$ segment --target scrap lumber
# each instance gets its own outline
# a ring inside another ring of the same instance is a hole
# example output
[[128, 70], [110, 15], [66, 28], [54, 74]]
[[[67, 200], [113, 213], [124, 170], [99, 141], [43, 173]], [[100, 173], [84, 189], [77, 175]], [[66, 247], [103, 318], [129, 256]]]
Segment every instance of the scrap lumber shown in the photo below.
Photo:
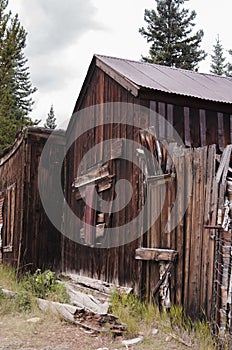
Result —
[[140, 260], [146, 260], [165, 261], [175, 261], [177, 256], [177, 252], [173, 250], [169, 249], [149, 248], [145, 248], [144, 247], [136, 249], [136, 254], [135, 259]]
[[61, 276], [70, 280], [77, 286], [87, 288], [91, 290], [100, 292], [106, 295], [111, 295], [113, 291], [114, 292], [117, 291], [120, 293], [124, 293], [129, 294], [132, 292], [133, 288], [121, 286], [110, 283], [100, 280], [74, 274], [70, 273], [62, 273]]
[[[50, 312], [60, 318], [67, 322], [75, 324], [91, 331], [95, 333], [110, 332], [115, 336], [120, 335], [127, 331], [126, 325], [119, 322], [117, 317], [111, 314], [105, 313], [100, 314], [96, 312], [91, 311], [84, 307], [79, 307], [65, 303], [55, 302], [39, 298], [35, 298], [39, 308], [44, 312]], [[12, 298], [16, 297], [17, 293], [10, 291], [6, 289], [1, 289], [2, 293]]]
[[109, 314], [99, 314], [89, 311], [84, 308], [80, 308], [72, 305], [49, 301], [42, 299], [36, 298], [37, 302], [40, 309], [45, 312], [50, 312], [61, 318], [66, 321], [78, 325], [95, 333], [101, 332], [109, 332], [109, 331], [115, 335], [120, 335], [126, 331], [126, 326], [118, 321], [118, 319], [116, 316]]
[[2, 293], [7, 296], [11, 298], [14, 298], [15, 297], [17, 293], [15, 292], [9, 291], [11, 290], [6, 289], [2, 288], [4, 289], [1, 289]]
[[68, 322], [75, 323], [75, 315], [78, 311], [78, 308], [69, 304], [65, 304], [57, 302], [54, 302], [46, 300], [40, 298], [36, 298], [36, 300], [40, 309], [44, 312], [50, 312], [60, 317], [64, 320]]
[[70, 298], [70, 302], [75, 305], [79, 307], [84, 307], [90, 311], [100, 314], [106, 314], [108, 311], [109, 305], [110, 304], [106, 301], [102, 303], [96, 298], [92, 295], [86, 294], [74, 289], [72, 285], [65, 283], [66, 288], [67, 292]]

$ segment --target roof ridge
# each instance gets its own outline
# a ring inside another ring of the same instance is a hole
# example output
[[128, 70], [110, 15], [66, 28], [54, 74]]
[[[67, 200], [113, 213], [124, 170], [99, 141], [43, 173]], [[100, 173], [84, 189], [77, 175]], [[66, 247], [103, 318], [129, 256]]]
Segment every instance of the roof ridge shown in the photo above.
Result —
[[143, 65], [147, 65], [155, 67], [161, 67], [168, 70], [181, 70], [181, 71], [193, 74], [198, 74], [206, 76], [215, 77], [219, 78], [224, 79], [232, 80], [232, 77], [217, 75], [218, 74], [200, 72], [181, 68], [167, 66], [159, 64], [152, 63], [134, 60], [132, 59], [127, 59], [113, 56], [105, 55], [94, 54], [95, 57], [104, 58], [114, 59], [114, 60], [131, 62]]

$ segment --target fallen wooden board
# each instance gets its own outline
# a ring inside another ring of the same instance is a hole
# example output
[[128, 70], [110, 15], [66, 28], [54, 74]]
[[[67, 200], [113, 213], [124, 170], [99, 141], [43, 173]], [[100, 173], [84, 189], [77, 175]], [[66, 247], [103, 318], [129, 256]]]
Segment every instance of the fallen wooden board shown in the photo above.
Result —
[[9, 291], [11, 290], [6, 289], [2, 288], [4, 289], [1, 289], [2, 293], [6, 295], [11, 298], [14, 298], [15, 297], [17, 293], [15, 292]]
[[[65, 304], [57, 302], [54, 302], [46, 300], [40, 298], [36, 298], [36, 300], [40, 309], [45, 312], [51, 312], [57, 316], [61, 316], [63, 320], [73, 323], [75, 323], [75, 314], [78, 312], [78, 308], [69, 304]], [[80, 311], [81, 309], [81, 308], [79, 309]]]
[[116, 316], [109, 314], [98, 314], [87, 310], [83, 308], [79, 308], [68, 304], [64, 304], [56, 302], [49, 301], [42, 299], [36, 298], [37, 302], [40, 309], [45, 312], [50, 312], [63, 319], [68, 322], [70, 322], [80, 326], [93, 332], [110, 332], [116, 335], [120, 335], [127, 330], [125, 325], [121, 324], [118, 320]]
[[96, 298], [92, 295], [87, 294], [74, 289], [70, 284], [66, 283], [65, 286], [68, 294], [70, 298], [70, 302], [75, 305], [82, 308], [86, 308], [90, 311], [100, 314], [105, 314], [108, 312], [109, 304], [106, 300], [104, 303], [103, 303]]
[[61, 278], [62, 276], [69, 279], [74, 283], [81, 286], [86, 287], [90, 289], [98, 291], [107, 295], [110, 295], [115, 291], [122, 293], [130, 294], [133, 290], [133, 288], [115, 285], [104, 281], [91, 278], [70, 273], [71, 274], [65, 273], [61, 273]]

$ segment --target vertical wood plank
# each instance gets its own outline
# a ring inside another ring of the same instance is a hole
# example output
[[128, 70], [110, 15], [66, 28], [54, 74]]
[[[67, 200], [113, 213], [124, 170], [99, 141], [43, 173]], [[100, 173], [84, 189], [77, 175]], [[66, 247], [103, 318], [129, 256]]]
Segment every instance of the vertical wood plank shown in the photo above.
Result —
[[94, 238], [96, 219], [96, 211], [93, 207], [95, 203], [96, 206], [95, 199], [96, 201], [96, 195], [95, 184], [91, 185], [88, 185], [86, 188], [85, 199], [86, 197], [86, 202], [91, 204], [86, 204], [84, 218], [84, 227], [85, 239], [85, 243], [90, 246], [94, 244]]
[[206, 115], [205, 110], [201, 109], [199, 111], [200, 127], [200, 134], [201, 142], [201, 146], [205, 146], [206, 144]]
[[187, 147], [191, 147], [190, 129], [190, 120], [189, 107], [184, 107], [184, 132], [185, 144]]
[[[216, 239], [215, 241], [216, 233], [216, 229], [211, 229], [208, 234], [210, 238], [209, 243], [209, 260], [208, 264], [209, 268], [207, 278], [208, 276], [208, 288], [207, 299], [208, 303], [207, 310], [207, 315], [210, 320], [214, 306], [213, 303], [213, 295], [214, 279], [215, 259]], [[216, 145], [210, 146], [210, 151], [212, 154], [212, 172], [214, 175], [212, 179], [211, 198], [211, 209], [209, 217], [210, 223], [213, 226], [217, 224], [217, 218], [218, 210], [217, 212], [218, 194], [218, 187], [216, 181]]]
[[157, 112], [157, 102], [155, 101], [150, 101], [150, 115], [149, 126], [154, 127], [154, 131], [156, 136], [157, 136], [159, 132], [159, 128]]
[[180, 217], [183, 212], [185, 197], [185, 163], [184, 165], [185, 159], [184, 154], [181, 154], [178, 158], [178, 176], [177, 180], [180, 191], [178, 195], [178, 203], [177, 201], [178, 209], [178, 216], [180, 220], [176, 228], [176, 250], [178, 253], [178, 259], [176, 267], [177, 278], [176, 281], [176, 301], [178, 305], [181, 305], [183, 300], [183, 288], [182, 290], [183, 284], [183, 264], [184, 254], [183, 250], [184, 242], [184, 217]]
[[203, 170], [204, 174], [204, 178], [202, 180], [203, 201], [202, 206], [203, 213], [202, 238], [202, 243], [201, 248], [202, 252], [201, 271], [201, 279], [200, 300], [200, 304], [204, 309], [207, 313], [207, 305], [208, 281], [208, 273], [211, 267], [209, 267], [209, 254], [210, 238], [209, 231], [203, 227], [206, 225], [209, 225], [210, 217], [210, 212], [212, 203], [211, 200], [211, 191], [213, 184], [213, 179], [215, 175], [213, 172], [215, 158], [213, 153], [212, 148], [208, 149], [208, 155], [207, 152], [207, 147], [205, 147], [204, 158], [204, 166]]
[[192, 222], [193, 200], [193, 151], [194, 150], [190, 149], [185, 152], [185, 169], [186, 167], [185, 180], [186, 191], [188, 196], [187, 210], [185, 216], [185, 230], [184, 247], [183, 245], [184, 253], [184, 275], [183, 284], [184, 282], [183, 289], [183, 303], [185, 310], [187, 310], [189, 301], [189, 282], [190, 260], [190, 251], [192, 242], [191, 237], [192, 239]]
[[218, 144], [220, 151], [223, 151], [225, 146], [224, 139], [224, 132], [223, 117], [223, 113], [217, 113], [218, 130]]
[[200, 148], [194, 150], [194, 178], [193, 189], [194, 197], [193, 199], [194, 203], [192, 215], [192, 239], [190, 255], [190, 261], [189, 284], [189, 296], [191, 296], [188, 307], [188, 310], [191, 316], [195, 318], [201, 314], [200, 296], [201, 284], [201, 274], [202, 252], [203, 219], [204, 207], [204, 181], [205, 181], [203, 169], [204, 169], [205, 157], [205, 149]]
[[159, 117], [158, 115], [159, 123], [159, 136], [161, 139], [165, 139], [166, 138], [165, 131], [165, 127], [166, 111], [166, 104], [162, 102], [159, 102], [158, 105], [158, 109]]
[[173, 139], [173, 106], [172, 104], [168, 104], [167, 107], [167, 120], [169, 124], [168, 127], [167, 133], [167, 137], [168, 141], [172, 141]]

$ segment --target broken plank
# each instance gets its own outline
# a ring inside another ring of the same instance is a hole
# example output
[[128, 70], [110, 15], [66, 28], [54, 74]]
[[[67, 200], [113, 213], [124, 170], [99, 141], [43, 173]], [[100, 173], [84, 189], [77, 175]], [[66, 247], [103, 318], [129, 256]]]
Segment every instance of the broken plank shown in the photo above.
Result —
[[221, 159], [221, 160], [216, 176], [216, 182], [219, 183], [223, 174], [224, 172], [225, 174], [225, 168], [228, 172], [230, 162], [230, 158], [232, 147], [232, 145], [227, 145], [227, 146], [223, 152]]
[[[103, 178], [100, 178], [95, 180], [97, 192], [100, 193], [109, 189], [112, 187], [112, 181], [115, 176], [116, 175], [110, 175]], [[75, 195], [76, 200], [85, 199], [86, 185], [84, 186], [79, 187]], [[90, 181], [89, 185], [91, 183]]]
[[86, 186], [93, 183], [98, 180], [103, 179], [110, 175], [109, 172], [108, 165], [105, 165], [100, 168], [93, 170], [86, 174], [81, 176], [79, 176], [74, 180], [73, 187], [78, 188], [82, 188], [80, 187]]
[[101, 302], [96, 298], [92, 295], [90, 295], [86, 294], [74, 289], [70, 284], [66, 283], [65, 282], [65, 286], [68, 294], [70, 298], [70, 302], [80, 308], [84, 308], [95, 313], [102, 314], [107, 314], [109, 306], [109, 304], [106, 300], [104, 303]]
[[108, 332], [110, 331], [116, 335], [120, 335], [126, 331], [126, 326], [118, 321], [117, 317], [110, 314], [106, 314], [102, 315], [83, 309], [85, 308], [80, 308], [67, 304], [61, 304], [63, 303], [49, 301], [42, 299], [37, 298], [36, 300], [40, 309], [45, 312], [50, 312], [55, 315], [64, 320], [80, 326], [87, 329], [91, 330], [91, 331], [100, 333], [104, 332]]
[[74, 283], [81, 286], [86, 287], [93, 290], [110, 295], [112, 292], [116, 291], [123, 292], [127, 294], [129, 294], [132, 292], [133, 288], [116, 285], [114, 284], [88, 277], [70, 273], [62, 273], [61, 276], [68, 278]]
[[153, 248], [140, 248], [136, 249], [136, 254], [135, 258], [138, 260], [146, 260], [165, 261], [175, 261], [175, 260], [177, 256], [177, 252], [174, 250], [163, 249]]
[[56, 315], [62, 317], [62, 319], [63, 319], [68, 322], [75, 323], [75, 314], [76, 314], [78, 310], [76, 306], [73, 306], [68, 304], [64, 304], [56, 302], [54, 302], [38, 298], [36, 298], [37, 303], [40, 309], [45, 312], [51, 312]]

